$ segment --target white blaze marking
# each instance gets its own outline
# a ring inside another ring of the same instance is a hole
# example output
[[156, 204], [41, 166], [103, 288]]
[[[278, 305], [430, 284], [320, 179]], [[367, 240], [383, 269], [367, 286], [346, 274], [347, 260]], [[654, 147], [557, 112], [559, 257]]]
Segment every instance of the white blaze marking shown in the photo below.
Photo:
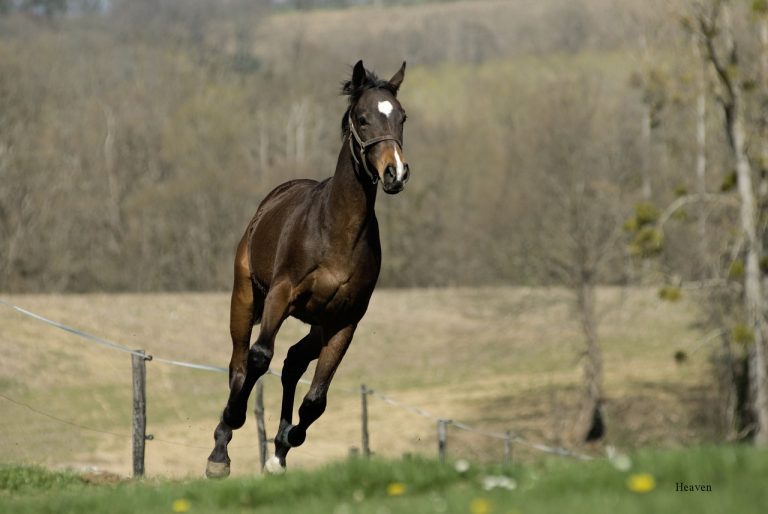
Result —
[[393, 109], [393, 105], [388, 101], [384, 101], [382, 102], [378, 102], [378, 110], [386, 116], [388, 117], [392, 111]]
[[396, 163], [396, 181], [403, 181], [404, 172], [404, 168], [403, 163], [400, 157], [397, 148], [397, 144], [393, 143], [394, 148], [394, 152]]

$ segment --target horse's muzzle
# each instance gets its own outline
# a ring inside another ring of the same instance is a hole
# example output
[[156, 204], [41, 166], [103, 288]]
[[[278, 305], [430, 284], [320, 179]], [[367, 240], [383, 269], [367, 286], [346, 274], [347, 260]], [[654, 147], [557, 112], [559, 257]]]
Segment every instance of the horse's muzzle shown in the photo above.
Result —
[[409, 179], [410, 173], [408, 164], [403, 164], [403, 171], [400, 178], [398, 178], [398, 174], [396, 168], [391, 165], [387, 166], [383, 174], [382, 187], [386, 194], [396, 194], [402, 191]]

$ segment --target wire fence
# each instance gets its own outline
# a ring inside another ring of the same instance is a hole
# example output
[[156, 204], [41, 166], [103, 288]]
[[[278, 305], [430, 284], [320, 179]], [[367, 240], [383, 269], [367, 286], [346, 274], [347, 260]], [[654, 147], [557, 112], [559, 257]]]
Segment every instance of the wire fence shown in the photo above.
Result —
[[[505, 458], [510, 459], [513, 444], [541, 452], [564, 457], [571, 457], [588, 460], [592, 457], [563, 448], [530, 441], [509, 431], [498, 432], [470, 425], [464, 422], [437, 415], [423, 408], [405, 403], [390, 396], [362, 386], [361, 388], [334, 387], [334, 390], [352, 395], [363, 395], [363, 450], [366, 455], [370, 452], [367, 446], [367, 397], [372, 397], [389, 405], [437, 423], [438, 451], [441, 459], [445, 458], [447, 427], [452, 427], [462, 431], [488, 438], [503, 441]], [[217, 373], [228, 373], [227, 368], [205, 364], [168, 359], [133, 349], [123, 344], [88, 333], [30, 311], [0, 298], [0, 305], [4, 306], [32, 319], [67, 332], [89, 342], [113, 350], [129, 354], [145, 362], [153, 362], [177, 367]], [[91, 427], [62, 418], [4, 394], [0, 394], [0, 398], [53, 421], [86, 431], [104, 434], [120, 438], [132, 438], [131, 434], [114, 432]], [[199, 449], [208, 449], [199, 445], [148, 436], [146, 438], [162, 444]], [[267, 374], [277, 377], [282, 376], [277, 370], [269, 369]], [[298, 383], [306, 385], [312, 384], [309, 380], [301, 379]]]

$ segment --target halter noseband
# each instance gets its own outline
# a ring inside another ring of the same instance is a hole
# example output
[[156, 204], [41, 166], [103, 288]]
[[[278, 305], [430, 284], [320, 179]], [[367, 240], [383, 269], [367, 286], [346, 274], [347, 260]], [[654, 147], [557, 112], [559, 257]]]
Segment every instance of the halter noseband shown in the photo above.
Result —
[[368, 166], [366, 153], [369, 148], [381, 142], [389, 140], [395, 141], [402, 149], [402, 142], [397, 138], [389, 134], [376, 137], [363, 141], [356, 130], [352, 118], [352, 108], [348, 115], [348, 124], [351, 136], [349, 139], [350, 149], [353, 159], [357, 165], [355, 168], [357, 170], [361, 164], [354, 150], [353, 143], [353, 137], [359, 147], [362, 166], [365, 171], [374, 185], [378, 183], [379, 177], [377, 173], [370, 170]]

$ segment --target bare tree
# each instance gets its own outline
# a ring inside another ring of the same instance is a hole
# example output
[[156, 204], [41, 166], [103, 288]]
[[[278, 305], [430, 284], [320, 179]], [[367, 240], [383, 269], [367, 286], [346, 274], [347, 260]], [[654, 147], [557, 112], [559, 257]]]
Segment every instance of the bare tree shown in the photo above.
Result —
[[583, 363], [585, 390], [578, 417], [574, 424], [573, 435], [575, 442], [601, 439], [605, 428], [602, 407], [604, 401], [602, 352], [599, 341], [599, 323], [601, 316], [597, 304], [597, 286], [620, 280], [623, 269], [622, 223], [626, 216], [622, 198], [623, 178], [627, 175], [621, 149], [610, 143], [612, 124], [601, 115], [600, 81], [585, 81], [578, 84], [564, 81], [545, 91], [550, 108], [537, 111], [540, 125], [535, 127], [540, 135], [538, 150], [533, 158], [539, 169], [537, 189], [540, 199], [533, 226], [528, 229], [541, 258], [540, 264], [545, 275], [571, 289], [574, 295], [574, 310], [584, 341]]
[[753, 3], [753, 8], [758, 18], [761, 45], [760, 52], [760, 74], [762, 83], [761, 94], [762, 111], [761, 128], [761, 137], [762, 141], [760, 149], [760, 158], [759, 162], [760, 170], [760, 186], [758, 192], [760, 200], [764, 204], [768, 203], [768, 0], [759, 0]]
[[[761, 244], [757, 231], [757, 216], [751, 166], [747, 151], [744, 97], [741, 79], [738, 74], [738, 50], [734, 40], [728, 1], [716, 0], [709, 6], [697, 5], [696, 14], [697, 26], [706, 47], [706, 58], [716, 73], [721, 91], [718, 98], [724, 114], [725, 128], [735, 164], [740, 202], [740, 221], [745, 243], [744, 300], [747, 323], [753, 334], [753, 343], [750, 353], [750, 383], [757, 426], [755, 440], [757, 444], [768, 445], [768, 391], [766, 381], [765, 332], [764, 303], [760, 269]], [[724, 56], [719, 51], [718, 44], [722, 44]]]

